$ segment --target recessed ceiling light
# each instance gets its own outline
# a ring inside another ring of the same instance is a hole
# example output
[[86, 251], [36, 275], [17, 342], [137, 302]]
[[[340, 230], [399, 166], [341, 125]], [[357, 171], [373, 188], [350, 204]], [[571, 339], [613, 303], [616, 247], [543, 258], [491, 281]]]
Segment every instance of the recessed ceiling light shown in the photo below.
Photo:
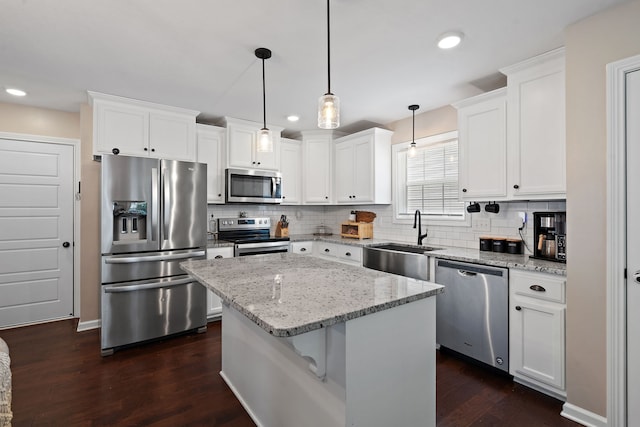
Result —
[[297, 122], [300, 118], [299, 116], [295, 115], [289, 115], [288, 117], [287, 115], [287, 120], [291, 122]]
[[26, 92], [22, 90], [15, 88], [6, 88], [6, 92], [14, 96], [21, 97], [25, 96], [26, 94]]
[[438, 42], [437, 44], [439, 48], [444, 49], [449, 49], [458, 46], [462, 40], [463, 34], [459, 32], [448, 32], [443, 34], [438, 38]]

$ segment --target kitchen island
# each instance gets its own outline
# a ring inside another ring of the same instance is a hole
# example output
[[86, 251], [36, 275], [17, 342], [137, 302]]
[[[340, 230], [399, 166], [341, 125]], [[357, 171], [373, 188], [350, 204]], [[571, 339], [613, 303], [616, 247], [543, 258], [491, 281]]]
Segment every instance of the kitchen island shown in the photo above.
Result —
[[287, 253], [281, 254], [185, 262], [181, 264], [184, 270], [223, 299], [222, 328], [222, 375], [257, 425], [267, 427], [308, 426], [381, 426], [398, 425], [435, 426], [435, 295], [444, 289], [439, 285], [313, 257]]

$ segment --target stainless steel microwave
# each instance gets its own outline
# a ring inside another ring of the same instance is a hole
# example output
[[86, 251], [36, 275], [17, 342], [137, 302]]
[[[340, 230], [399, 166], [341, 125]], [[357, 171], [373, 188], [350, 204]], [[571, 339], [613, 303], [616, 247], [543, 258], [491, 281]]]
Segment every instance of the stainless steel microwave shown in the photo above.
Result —
[[266, 203], [277, 204], [282, 202], [282, 178], [280, 172], [258, 170], [238, 169], [226, 169], [225, 188], [226, 186], [226, 202], [233, 203]]

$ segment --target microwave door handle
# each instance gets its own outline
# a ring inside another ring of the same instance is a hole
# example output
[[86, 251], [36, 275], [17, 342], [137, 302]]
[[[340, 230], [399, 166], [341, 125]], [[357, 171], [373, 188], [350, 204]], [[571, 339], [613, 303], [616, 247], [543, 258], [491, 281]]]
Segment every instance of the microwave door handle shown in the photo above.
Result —
[[275, 198], [276, 194], [277, 185], [276, 184], [276, 177], [272, 177], [271, 179], [272, 183], [272, 190], [271, 197]]
[[158, 221], [158, 213], [159, 209], [158, 202], [158, 168], [152, 168], [151, 171], [151, 241], [157, 241]]

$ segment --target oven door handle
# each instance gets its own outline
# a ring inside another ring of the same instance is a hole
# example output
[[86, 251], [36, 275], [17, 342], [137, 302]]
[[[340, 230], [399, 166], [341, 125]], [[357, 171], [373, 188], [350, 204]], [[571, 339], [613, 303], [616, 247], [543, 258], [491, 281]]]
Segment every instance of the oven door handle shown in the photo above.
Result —
[[279, 247], [288, 248], [290, 242], [282, 241], [278, 241], [274, 242], [270, 242], [250, 243], [240, 243], [236, 244], [236, 248], [241, 249], [251, 249], [260, 248], [275, 247]]
[[164, 254], [141, 256], [119, 256], [105, 257], [105, 264], [126, 264], [142, 262], [149, 262], [162, 261], [186, 259], [205, 256], [207, 251], [199, 250], [185, 253], [162, 255]]
[[183, 279], [179, 279], [160, 282], [154, 282], [142, 284], [133, 284], [108, 285], [104, 285], [102, 288], [105, 293], [121, 293], [155, 289], [162, 288], [167, 288], [179, 286], [191, 283], [195, 281], [194, 279], [190, 278], [185, 278]]

